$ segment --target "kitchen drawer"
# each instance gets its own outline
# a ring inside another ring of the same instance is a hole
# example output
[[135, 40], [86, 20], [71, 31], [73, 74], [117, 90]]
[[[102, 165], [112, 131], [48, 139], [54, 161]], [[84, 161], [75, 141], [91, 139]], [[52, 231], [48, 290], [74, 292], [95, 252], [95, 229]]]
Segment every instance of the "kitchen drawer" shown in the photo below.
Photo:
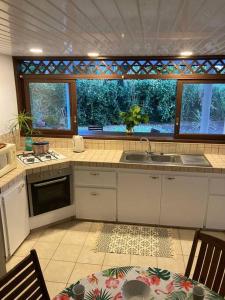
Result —
[[116, 174], [115, 172], [107, 171], [101, 171], [93, 169], [94, 170], [75, 170], [75, 185], [80, 186], [91, 186], [110, 187], [115, 187], [116, 185]]
[[81, 187], [76, 189], [75, 195], [76, 197], [76, 218], [87, 219], [107, 221], [116, 221], [116, 190], [112, 189], [107, 189], [89, 188]]
[[209, 192], [210, 194], [219, 195], [225, 195], [225, 178], [212, 178], [210, 179], [209, 188]]

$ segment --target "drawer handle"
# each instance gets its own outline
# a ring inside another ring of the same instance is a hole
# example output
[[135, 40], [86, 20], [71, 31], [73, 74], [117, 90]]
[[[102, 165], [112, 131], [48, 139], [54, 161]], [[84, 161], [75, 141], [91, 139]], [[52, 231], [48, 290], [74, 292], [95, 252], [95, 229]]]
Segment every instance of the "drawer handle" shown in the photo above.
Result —
[[93, 193], [90, 193], [92, 197], [93, 196], [97, 196], [99, 194], [95, 192], [91, 192]]
[[98, 176], [100, 174], [98, 173], [91, 172], [90, 175], [94, 176]]
[[151, 176], [152, 179], [159, 179], [159, 177], [157, 176]]
[[169, 177], [166, 179], [171, 180], [175, 180], [175, 178], [173, 177]]

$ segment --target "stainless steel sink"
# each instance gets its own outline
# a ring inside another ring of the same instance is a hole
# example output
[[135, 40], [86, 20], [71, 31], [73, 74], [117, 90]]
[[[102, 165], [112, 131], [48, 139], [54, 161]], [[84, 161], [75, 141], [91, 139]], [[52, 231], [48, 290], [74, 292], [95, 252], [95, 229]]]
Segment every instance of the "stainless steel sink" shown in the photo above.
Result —
[[152, 153], [142, 152], [137, 152], [125, 151], [125, 153], [124, 151], [120, 160], [121, 162], [134, 163], [154, 164], [182, 164], [182, 161], [179, 155], [169, 154]]
[[121, 157], [120, 162], [131, 163], [151, 164], [170, 165], [179, 165], [194, 166], [211, 167], [211, 165], [205, 157], [204, 155], [185, 155], [158, 153], [152, 153], [133, 151], [124, 151]]
[[152, 153], [150, 156], [152, 161], [155, 162], [162, 164], [182, 164], [182, 161], [180, 155], [170, 154], [156, 154]]
[[120, 162], [121, 160], [121, 162], [140, 163], [148, 163], [150, 158], [148, 153], [146, 152], [136, 152], [127, 151], [123, 152]]

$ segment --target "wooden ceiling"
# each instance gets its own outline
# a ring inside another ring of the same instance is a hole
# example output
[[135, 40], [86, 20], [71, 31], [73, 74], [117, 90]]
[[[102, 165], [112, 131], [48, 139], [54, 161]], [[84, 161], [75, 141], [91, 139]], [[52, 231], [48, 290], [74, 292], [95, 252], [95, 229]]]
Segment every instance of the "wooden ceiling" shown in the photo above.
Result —
[[130, 56], [137, 55], [141, 56], [164, 55], [179, 55], [181, 51], [188, 50], [193, 51], [194, 55], [225, 55], [225, 0], [0, 0], [0, 53], [12, 55], [31, 55], [29, 48], [43, 48], [43, 55], [78, 56], [85, 56], [89, 52], [98, 52], [102, 56]]

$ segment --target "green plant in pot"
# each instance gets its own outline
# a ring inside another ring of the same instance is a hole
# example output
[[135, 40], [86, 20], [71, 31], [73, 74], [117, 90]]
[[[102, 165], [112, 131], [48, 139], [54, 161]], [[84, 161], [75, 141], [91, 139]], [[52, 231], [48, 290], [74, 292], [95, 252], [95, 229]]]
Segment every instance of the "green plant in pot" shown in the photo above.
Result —
[[25, 150], [30, 151], [32, 150], [32, 136], [34, 133], [34, 131], [31, 127], [32, 120], [32, 116], [29, 114], [25, 112], [20, 112], [14, 120], [13, 118], [10, 128], [10, 130], [13, 135], [15, 135], [15, 134], [18, 129], [24, 134], [25, 138]]
[[141, 109], [140, 106], [136, 105], [135, 105], [131, 107], [128, 112], [120, 112], [120, 117], [122, 118], [123, 122], [126, 126], [126, 130], [128, 134], [131, 134], [133, 131], [134, 126], [136, 126], [140, 124], [147, 123], [149, 122], [149, 118], [148, 115], [144, 114], [141, 113]]

